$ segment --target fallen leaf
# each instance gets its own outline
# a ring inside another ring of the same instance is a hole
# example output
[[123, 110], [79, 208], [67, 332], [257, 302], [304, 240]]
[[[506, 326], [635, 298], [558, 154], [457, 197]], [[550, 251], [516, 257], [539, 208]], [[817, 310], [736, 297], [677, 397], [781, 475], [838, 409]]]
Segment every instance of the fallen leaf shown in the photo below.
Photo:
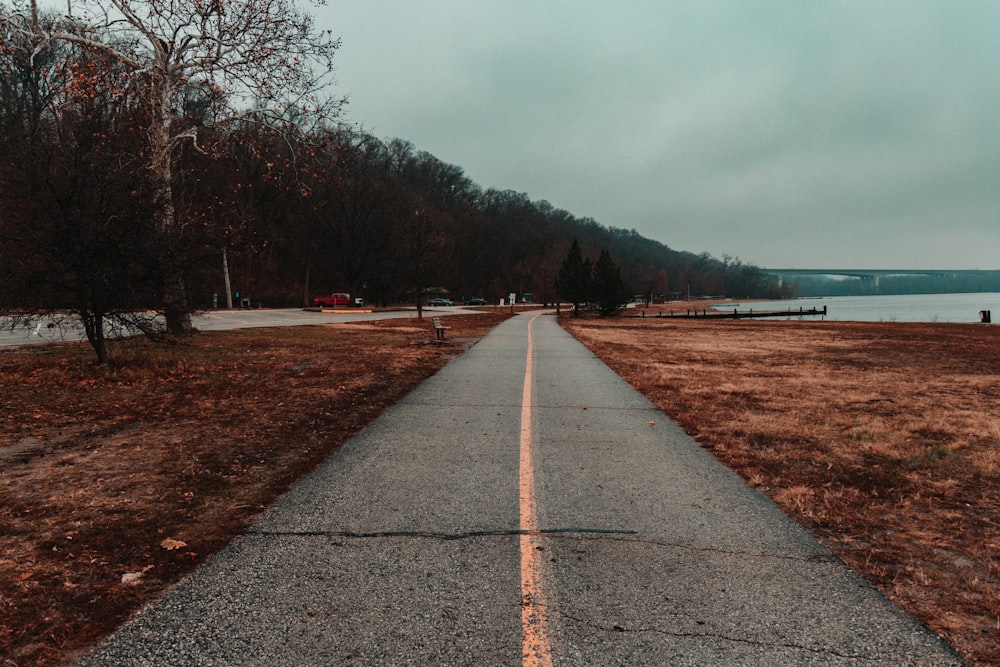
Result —
[[168, 537], [163, 540], [160, 544], [161, 547], [166, 550], [174, 550], [182, 548], [188, 546], [185, 542], [173, 539]]

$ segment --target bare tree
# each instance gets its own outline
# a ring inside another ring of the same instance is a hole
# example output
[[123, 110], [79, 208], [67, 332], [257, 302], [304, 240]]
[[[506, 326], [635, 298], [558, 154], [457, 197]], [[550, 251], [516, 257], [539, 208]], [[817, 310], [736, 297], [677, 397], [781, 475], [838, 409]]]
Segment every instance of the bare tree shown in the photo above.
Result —
[[312, 17], [290, 0], [76, 0], [70, 7], [72, 15], [50, 27], [39, 21], [36, 0], [30, 0], [29, 6], [0, 14], [2, 30], [28, 34], [36, 41], [36, 54], [55, 41], [70, 42], [119, 65], [146, 90], [148, 115], [146, 164], [156, 191], [154, 219], [166, 252], [163, 306], [169, 332], [184, 333], [192, 327], [183, 271], [169, 251], [184, 231], [175, 214], [173, 161], [180, 146], [186, 143], [197, 146], [199, 125], [180, 122], [185, 96], [194, 88], [211, 100], [210, 123], [226, 123], [249, 116], [268, 117], [293, 129], [316, 119], [337, 114], [343, 102], [319, 96], [331, 82], [332, 59], [341, 42], [329, 32], [316, 30]]
[[149, 231], [151, 192], [145, 170], [135, 168], [142, 144], [141, 107], [134, 99], [135, 90], [117, 89], [118, 77], [88, 52], [81, 53], [70, 44], [61, 44], [58, 52], [33, 52], [30, 42], [9, 40], [0, 51], [0, 143], [4, 160], [0, 162], [1, 206], [5, 213], [0, 224], [0, 311], [6, 316], [5, 325], [14, 328], [47, 319], [51, 322], [81, 325], [101, 364], [108, 362], [107, 337], [155, 331], [156, 326], [145, 310], [155, 301], [159, 282], [158, 261]]

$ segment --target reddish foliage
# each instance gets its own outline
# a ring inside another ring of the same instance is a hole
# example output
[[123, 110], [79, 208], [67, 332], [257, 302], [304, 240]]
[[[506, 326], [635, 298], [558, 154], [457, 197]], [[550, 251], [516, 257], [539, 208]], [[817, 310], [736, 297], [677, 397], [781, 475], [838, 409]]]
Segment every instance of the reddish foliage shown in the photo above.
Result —
[[891, 598], [977, 664], [1000, 664], [1000, 516], [1000, 328], [976, 325], [875, 323], [705, 321], [651, 319], [563, 320], [572, 332], [716, 456], [767, 495]]
[[[0, 355], [0, 656], [18, 665], [64, 665], [231, 540], [276, 498], [347, 439], [501, 320], [504, 314], [449, 317], [449, 340], [436, 344], [429, 321], [391, 320], [369, 324], [246, 330], [200, 334], [168, 350], [133, 341], [116, 350], [116, 370], [93, 366], [89, 349], [80, 344], [4, 350]], [[127, 572], [136, 583], [122, 583]]]

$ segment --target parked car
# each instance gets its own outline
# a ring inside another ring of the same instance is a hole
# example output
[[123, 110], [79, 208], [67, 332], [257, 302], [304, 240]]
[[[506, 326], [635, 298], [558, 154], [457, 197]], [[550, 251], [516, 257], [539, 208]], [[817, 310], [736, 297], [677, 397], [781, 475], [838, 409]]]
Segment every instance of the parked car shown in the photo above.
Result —
[[354, 300], [354, 305], [358, 307], [364, 306], [365, 304], [365, 299], [361, 297], [355, 297]]
[[454, 305], [453, 301], [443, 298], [433, 298], [429, 303], [430, 306], [452, 306]]
[[313, 300], [313, 305], [322, 307], [343, 306], [349, 306], [351, 303], [351, 296], [347, 293], [332, 293], [330, 296], [318, 297]]
[[480, 306], [487, 305], [487, 303], [484, 299], [480, 298], [473, 298], [465, 301], [465, 305], [474, 306]]

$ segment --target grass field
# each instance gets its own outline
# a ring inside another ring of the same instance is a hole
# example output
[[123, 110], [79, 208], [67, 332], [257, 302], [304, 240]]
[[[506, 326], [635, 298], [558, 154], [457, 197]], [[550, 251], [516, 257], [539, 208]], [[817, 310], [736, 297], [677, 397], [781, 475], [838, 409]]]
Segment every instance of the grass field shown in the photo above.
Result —
[[771, 498], [892, 599], [948, 641], [970, 661], [1000, 666], [1000, 327], [976, 325], [778, 321], [709, 321], [648, 318], [578, 319], [566, 317], [561, 321], [573, 334], [726, 464]]
[[89, 646], [229, 542], [282, 493], [342, 443], [497, 324], [505, 315], [449, 316], [448, 341], [435, 343], [430, 320], [388, 320], [367, 324], [333, 325], [200, 333], [170, 348], [152, 347], [140, 341], [116, 344], [114, 369], [94, 366], [90, 349], [79, 343], [0, 350], [0, 666], [67, 665]]
[[[289, 486], [352, 435], [505, 317], [492, 314], [449, 317], [449, 341], [435, 344], [428, 320], [203, 333], [171, 348], [152, 348], [140, 343], [118, 344], [114, 369], [95, 367], [84, 344], [0, 351], [0, 657], [0, 665], [64, 665], [230, 540]], [[723, 461], [776, 502], [894, 600], [941, 635], [974, 664], [1000, 664], [1000, 328], [976, 325], [564, 318], [566, 327]]]

